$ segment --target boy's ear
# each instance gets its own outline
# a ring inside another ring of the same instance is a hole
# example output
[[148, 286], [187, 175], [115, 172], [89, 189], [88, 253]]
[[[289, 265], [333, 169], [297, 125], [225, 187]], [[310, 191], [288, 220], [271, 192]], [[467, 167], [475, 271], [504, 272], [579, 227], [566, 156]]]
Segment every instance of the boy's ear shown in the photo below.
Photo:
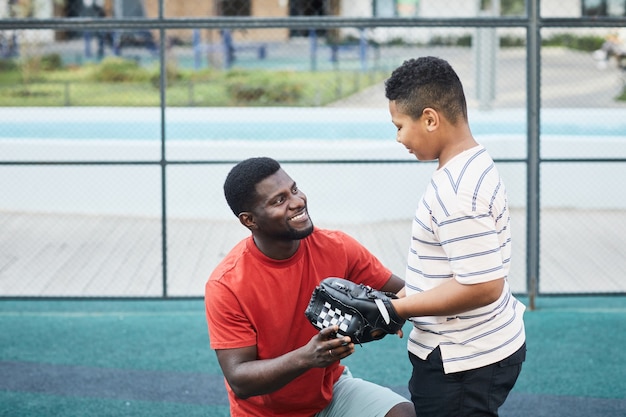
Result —
[[422, 114], [422, 117], [427, 131], [431, 132], [437, 129], [439, 125], [440, 121], [438, 112], [431, 108], [425, 108]]

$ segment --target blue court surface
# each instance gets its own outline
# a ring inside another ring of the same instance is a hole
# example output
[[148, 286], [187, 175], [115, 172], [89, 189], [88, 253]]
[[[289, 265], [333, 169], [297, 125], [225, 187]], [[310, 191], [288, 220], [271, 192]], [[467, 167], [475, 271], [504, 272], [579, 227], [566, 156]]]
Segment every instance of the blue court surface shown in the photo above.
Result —
[[[169, 300], [4, 300], [0, 304], [0, 416], [60, 416], [228, 416], [228, 406], [222, 377], [214, 353], [210, 349], [202, 299]], [[626, 416], [626, 297], [622, 296], [539, 297], [536, 310], [525, 312], [528, 358], [517, 384], [501, 411], [503, 417], [540, 416]], [[404, 340], [389, 336], [382, 340], [358, 346], [356, 353], [345, 361], [354, 375], [385, 385], [404, 395], [410, 371]]]
[[[180, 141], [207, 141], [230, 140], [268, 141], [286, 141], [296, 138], [330, 141], [358, 139], [368, 140], [391, 141], [395, 140], [395, 130], [385, 109], [362, 109], [308, 108], [243, 108], [177, 109], [169, 109], [166, 118], [165, 133], [167, 140]], [[35, 121], [28, 117], [28, 111], [21, 108], [9, 108], [0, 118], [0, 140], [89, 140], [159, 141], [161, 137], [160, 112], [155, 108], [109, 108], [96, 112], [89, 108], [41, 108]], [[542, 112], [541, 135], [570, 138], [606, 138], [623, 140], [626, 136], [626, 122], [622, 109], [547, 109]], [[473, 134], [479, 137], [496, 135], [500, 137], [511, 135], [526, 136], [526, 116], [524, 108], [486, 111], [470, 111], [470, 122]], [[599, 118], [603, 123], [589, 123], [588, 116]]]

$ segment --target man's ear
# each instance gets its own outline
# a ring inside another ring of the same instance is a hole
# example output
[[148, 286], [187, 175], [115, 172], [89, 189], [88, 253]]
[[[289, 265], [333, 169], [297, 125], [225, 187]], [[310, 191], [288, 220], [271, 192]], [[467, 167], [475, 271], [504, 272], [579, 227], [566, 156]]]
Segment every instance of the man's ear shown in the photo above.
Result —
[[424, 109], [422, 114], [422, 118], [425, 124], [426, 130], [430, 132], [435, 131], [439, 126], [440, 122], [439, 115], [437, 111], [428, 107]]
[[252, 212], [241, 212], [238, 216], [240, 223], [247, 228], [252, 230], [252, 228], [256, 227], [256, 223]]

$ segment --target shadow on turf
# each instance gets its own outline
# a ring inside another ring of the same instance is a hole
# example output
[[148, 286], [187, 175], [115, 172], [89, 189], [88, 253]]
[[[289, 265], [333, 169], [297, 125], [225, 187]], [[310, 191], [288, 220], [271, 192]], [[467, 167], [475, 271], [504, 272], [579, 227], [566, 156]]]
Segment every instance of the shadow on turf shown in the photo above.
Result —
[[[44, 364], [25, 362], [0, 362], [0, 390], [26, 393], [87, 398], [102, 398], [119, 400], [182, 403], [212, 406], [228, 404], [222, 376], [203, 373], [131, 370]], [[626, 415], [626, 400], [542, 395], [513, 392], [501, 410], [501, 417], [585, 416], [620, 417]], [[407, 387], [390, 387], [400, 394], [408, 397]]]

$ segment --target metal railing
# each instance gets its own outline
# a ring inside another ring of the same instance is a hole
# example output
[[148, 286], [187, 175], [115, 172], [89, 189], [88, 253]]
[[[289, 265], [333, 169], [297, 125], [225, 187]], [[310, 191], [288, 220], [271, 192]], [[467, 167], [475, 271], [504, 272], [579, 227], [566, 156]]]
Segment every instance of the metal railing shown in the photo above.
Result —
[[[131, 19], [114, 19], [70, 18], [0, 20], [0, 30], [48, 29], [59, 30], [94, 30], [145, 29], [158, 30], [160, 34], [159, 60], [161, 73], [160, 84], [160, 111], [161, 157], [159, 161], [48, 161], [42, 160], [20, 161], [0, 161], [0, 166], [37, 165], [158, 165], [161, 170], [161, 236], [163, 297], [168, 297], [167, 228], [168, 208], [166, 202], [166, 170], [169, 165], [200, 164], [232, 164], [238, 162], [231, 160], [208, 161], [204, 160], [181, 160], [171, 161], [166, 158], [165, 134], [166, 120], [166, 85], [165, 31], [169, 29], [256, 29], [283, 28], [307, 30], [311, 28], [326, 29], [351, 28], [410, 27], [432, 28], [449, 27], [492, 28], [523, 28], [526, 32], [527, 75], [526, 92], [527, 157], [517, 159], [500, 159], [495, 162], [525, 164], [527, 168], [526, 268], [528, 293], [531, 309], [535, 308], [535, 299], [538, 294], [539, 283], [540, 235], [540, 171], [543, 163], [578, 162], [613, 162], [626, 163], [626, 158], [601, 159], [593, 158], [586, 159], [542, 158], [540, 153], [541, 67], [541, 29], [564, 27], [572, 28], [626, 26], [626, 18], [542, 18], [540, 12], [540, 0], [527, 0], [527, 12], [525, 17], [423, 18], [354, 18], [332, 17], [296, 17], [274, 18], [234, 17], [170, 18], [163, 16], [163, 0], [159, 0], [159, 18]], [[356, 161], [332, 160], [299, 160], [282, 162], [328, 164], [351, 163]], [[406, 161], [386, 160], [357, 161], [357, 163], [406, 163]]]

